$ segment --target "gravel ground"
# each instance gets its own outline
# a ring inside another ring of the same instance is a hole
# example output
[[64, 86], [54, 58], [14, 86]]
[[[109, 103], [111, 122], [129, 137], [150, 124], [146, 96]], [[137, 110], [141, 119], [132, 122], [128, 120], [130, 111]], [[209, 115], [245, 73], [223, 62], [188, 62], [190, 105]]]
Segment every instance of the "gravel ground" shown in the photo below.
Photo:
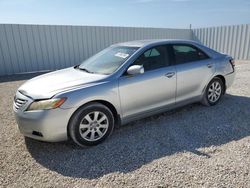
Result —
[[46, 143], [24, 138], [17, 130], [12, 110], [12, 100], [16, 89], [29, 77], [34, 75], [0, 78], [0, 137], [1, 141], [0, 152], [0, 187], [174, 187], [250, 187], [250, 63], [238, 63], [237, 68], [238, 73], [234, 84], [218, 105], [213, 107], [205, 107], [199, 104], [190, 105], [171, 111], [135, 122], [116, 130], [112, 136], [104, 143], [95, 147], [81, 149], [69, 142], [55, 143]]

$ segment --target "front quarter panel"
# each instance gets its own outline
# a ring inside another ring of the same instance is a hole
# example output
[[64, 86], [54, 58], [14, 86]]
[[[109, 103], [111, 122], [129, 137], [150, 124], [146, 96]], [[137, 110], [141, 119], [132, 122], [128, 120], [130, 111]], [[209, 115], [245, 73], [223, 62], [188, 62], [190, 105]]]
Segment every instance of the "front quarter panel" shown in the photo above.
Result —
[[54, 97], [67, 97], [67, 99], [63, 105], [59, 108], [65, 108], [63, 109], [70, 108], [78, 108], [83, 105], [87, 103], [92, 101], [101, 100], [106, 101], [112, 104], [116, 109], [118, 114], [120, 114], [120, 105], [118, 91], [118, 82], [115, 80], [111, 81], [105, 81], [98, 83], [82, 88], [77, 88], [77, 89], [58, 94]]

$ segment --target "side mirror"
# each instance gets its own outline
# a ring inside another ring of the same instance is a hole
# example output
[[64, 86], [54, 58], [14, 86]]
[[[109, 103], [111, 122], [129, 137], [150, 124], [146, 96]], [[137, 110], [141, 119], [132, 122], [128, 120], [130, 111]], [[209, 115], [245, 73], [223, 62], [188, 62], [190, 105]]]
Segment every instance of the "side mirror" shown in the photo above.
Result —
[[144, 69], [143, 65], [133, 65], [129, 67], [127, 71], [128, 74], [130, 75], [143, 74], [144, 73]]

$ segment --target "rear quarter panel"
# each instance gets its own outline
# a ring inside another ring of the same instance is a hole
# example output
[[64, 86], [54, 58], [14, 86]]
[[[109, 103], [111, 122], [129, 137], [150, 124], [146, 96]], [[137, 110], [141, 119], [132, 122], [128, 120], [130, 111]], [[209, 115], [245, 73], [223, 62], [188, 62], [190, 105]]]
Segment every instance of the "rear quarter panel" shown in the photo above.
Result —
[[220, 75], [222, 75], [225, 79], [226, 88], [229, 88], [233, 83], [235, 77], [236, 71], [235, 73], [235, 68], [233, 68], [229, 61], [232, 57], [226, 55], [222, 55], [221, 57], [216, 58], [215, 65], [216, 65], [216, 69], [215, 76]]
[[234, 71], [230, 63], [229, 62], [230, 58], [231, 58], [230, 56], [222, 55], [222, 56], [215, 59], [216, 70], [216, 74], [220, 74], [224, 76], [233, 72]]

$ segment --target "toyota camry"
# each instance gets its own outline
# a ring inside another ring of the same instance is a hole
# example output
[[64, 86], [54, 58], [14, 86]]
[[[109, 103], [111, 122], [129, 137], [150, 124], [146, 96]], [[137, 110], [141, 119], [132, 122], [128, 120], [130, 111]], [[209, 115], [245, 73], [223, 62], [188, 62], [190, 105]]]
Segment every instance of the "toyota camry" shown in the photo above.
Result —
[[81, 146], [92, 146], [100, 143], [110, 136], [115, 127], [125, 124], [134, 120], [148, 116], [191, 103], [200, 102], [207, 106], [212, 106], [217, 104], [225, 93], [227, 88], [231, 86], [233, 82], [235, 74], [234, 61], [232, 57], [215, 51], [196, 42], [183, 40], [144, 40], [121, 43], [113, 45], [105, 49], [78, 65], [49, 73], [33, 78], [22, 85], [15, 94], [13, 107], [17, 123], [20, 131], [24, 136], [43, 141], [56, 142], [71, 139], [77, 144]]

